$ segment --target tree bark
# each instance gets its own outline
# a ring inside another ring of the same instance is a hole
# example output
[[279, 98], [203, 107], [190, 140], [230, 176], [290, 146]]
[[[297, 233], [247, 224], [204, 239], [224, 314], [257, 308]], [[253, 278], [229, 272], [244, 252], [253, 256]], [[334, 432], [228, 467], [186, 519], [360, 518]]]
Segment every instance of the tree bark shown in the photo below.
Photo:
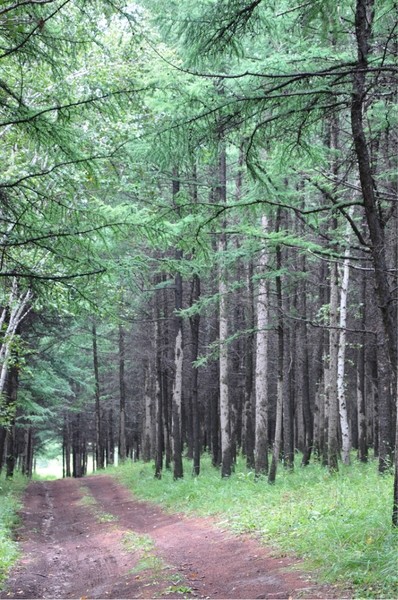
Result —
[[126, 461], [126, 398], [125, 375], [125, 333], [122, 324], [119, 324], [119, 392], [120, 396], [119, 409], [119, 443], [118, 454], [120, 463]]
[[340, 297], [339, 332], [339, 342], [337, 362], [337, 390], [339, 405], [340, 424], [342, 439], [342, 460], [344, 464], [349, 465], [350, 461], [351, 440], [345, 389], [345, 362], [346, 340], [347, 304], [349, 276], [349, 268], [350, 270], [348, 255], [349, 250], [347, 248], [346, 255], [344, 260], [341, 280]]
[[161, 346], [160, 321], [159, 293], [157, 291], [155, 301], [155, 336], [156, 370], [155, 392], [156, 402], [156, 436], [155, 459], [155, 478], [161, 479], [163, 466], [164, 429], [163, 416], [163, 401], [162, 382], [163, 376]]
[[95, 432], [96, 454], [96, 461], [97, 469], [101, 469], [104, 468], [103, 453], [102, 451], [101, 420], [100, 391], [99, 370], [98, 359], [97, 336], [96, 324], [93, 320], [92, 327], [93, 362], [95, 390]]
[[[267, 254], [265, 246], [260, 255], [258, 270], [260, 276], [257, 303], [256, 362], [255, 381], [255, 472], [257, 476], [268, 473], [268, 392], [267, 388], [268, 378], [268, 295], [267, 282], [265, 277], [267, 270]], [[268, 219], [266, 215], [262, 215], [262, 231], [265, 237], [268, 232]]]
[[148, 359], [144, 359], [144, 407], [143, 432], [142, 455], [143, 462], [149, 462], [151, 458], [153, 442], [152, 437], [152, 406], [151, 387], [150, 364]]
[[327, 434], [327, 457], [328, 467], [331, 472], [338, 470], [339, 443], [338, 442], [338, 409], [337, 376], [338, 350], [339, 341], [338, 322], [338, 270], [337, 263], [333, 262], [330, 266], [330, 311], [329, 350], [329, 357], [326, 378], [327, 418], [328, 427]]
[[[192, 412], [193, 447], [193, 468], [192, 472], [194, 476], [198, 476], [200, 472], [200, 451], [201, 447], [200, 440], [200, 418], [199, 411], [198, 388], [198, 369], [194, 364], [198, 357], [199, 347], [199, 337], [200, 315], [198, 313], [190, 317], [190, 321], [192, 344], [192, 350], [191, 354], [192, 364], [192, 380], [191, 384]], [[192, 280], [190, 305], [192, 306], [200, 299], [200, 278], [196, 273]]]
[[[282, 280], [279, 273], [276, 277], [277, 318], [278, 359], [277, 392], [276, 416], [275, 433], [271, 463], [267, 482], [271, 483], [275, 482], [281, 447], [282, 439], [282, 429], [285, 400], [284, 396], [286, 392], [285, 385], [285, 375], [284, 371], [285, 365], [284, 331], [283, 314]], [[276, 248], [276, 268], [278, 274], [282, 266], [281, 259], [281, 248], [278, 244]], [[281, 211], [278, 207], [276, 223], [276, 231], [280, 230]]]
[[[173, 474], [175, 480], [183, 477], [182, 448], [181, 424], [182, 414], [182, 380], [183, 358], [183, 334], [182, 317], [176, 313], [182, 309], [182, 277], [178, 273], [175, 278], [175, 308], [176, 312], [175, 321], [176, 330], [174, 356], [174, 367], [175, 373], [173, 386], [172, 403], [172, 420], [173, 442], [173, 457], [174, 467]], [[179, 259], [181, 257], [179, 252]]]
[[362, 274], [361, 289], [361, 307], [362, 315], [361, 322], [363, 331], [360, 335], [360, 341], [357, 353], [357, 399], [358, 443], [358, 459], [362, 462], [367, 462], [368, 456], [367, 427], [366, 402], [365, 369], [365, 350], [366, 336], [365, 332], [366, 322], [365, 308], [366, 292], [366, 277]]
[[[231, 439], [231, 422], [229, 391], [228, 344], [228, 306], [227, 297], [228, 293], [227, 280], [227, 270], [223, 264], [227, 247], [227, 241], [225, 231], [221, 232], [218, 245], [219, 259], [219, 351], [220, 417], [221, 443], [221, 477], [227, 477], [231, 476], [232, 464]], [[218, 195], [220, 204], [226, 204], [226, 153], [224, 144], [222, 141], [219, 159], [219, 176]], [[222, 229], [225, 230], [226, 223], [222, 222]]]
[[246, 464], [248, 469], [255, 469], [254, 449], [255, 445], [254, 435], [253, 410], [253, 400], [254, 396], [253, 387], [253, 376], [254, 362], [253, 358], [254, 348], [254, 335], [255, 323], [254, 306], [253, 263], [251, 260], [247, 269], [247, 285], [248, 299], [246, 309], [246, 327], [249, 332], [246, 337], [245, 358], [245, 362], [244, 366], [245, 372], [245, 380], [243, 426], [243, 449], [246, 456]]

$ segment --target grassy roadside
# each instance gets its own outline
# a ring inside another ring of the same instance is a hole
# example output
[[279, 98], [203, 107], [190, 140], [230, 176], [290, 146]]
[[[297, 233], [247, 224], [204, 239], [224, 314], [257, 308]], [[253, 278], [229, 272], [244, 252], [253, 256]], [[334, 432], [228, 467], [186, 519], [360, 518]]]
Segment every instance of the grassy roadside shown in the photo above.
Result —
[[304, 559], [306, 570], [316, 570], [317, 579], [330, 583], [337, 583], [353, 588], [355, 596], [365, 598], [398, 598], [398, 533], [391, 530], [392, 475], [378, 476], [374, 462], [366, 465], [355, 462], [351, 468], [341, 468], [340, 472], [332, 476], [320, 466], [312, 465], [304, 469], [297, 467], [293, 474], [280, 469], [276, 484], [272, 487], [264, 480], [256, 481], [253, 474], [245, 469], [243, 462], [238, 463], [236, 471], [229, 480], [221, 480], [218, 472], [211, 467], [209, 459], [204, 457], [201, 476], [195, 479], [190, 476], [191, 468], [189, 461], [185, 462], [185, 479], [174, 482], [170, 472], [165, 472], [161, 481], [155, 480], [152, 464], [129, 463], [108, 471], [134, 492], [137, 497], [155, 502], [172, 511], [215, 516], [222, 527], [239, 532], [250, 532], [258, 536], [262, 543], [273, 546], [276, 553], [290, 553]]
[[5, 480], [3, 476], [0, 479], [0, 587], [7, 576], [8, 570], [14, 563], [18, 556], [17, 544], [13, 539], [13, 531], [19, 520], [17, 513], [21, 506], [20, 500], [23, 492], [27, 484], [27, 479], [16, 472], [12, 480]]

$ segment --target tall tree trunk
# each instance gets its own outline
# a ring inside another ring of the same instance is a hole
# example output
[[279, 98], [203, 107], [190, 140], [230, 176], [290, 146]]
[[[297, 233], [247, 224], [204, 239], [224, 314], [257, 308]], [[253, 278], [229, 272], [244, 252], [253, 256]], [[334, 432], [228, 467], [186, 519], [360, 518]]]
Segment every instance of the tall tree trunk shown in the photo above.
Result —
[[17, 395], [18, 387], [18, 368], [14, 363], [9, 367], [6, 381], [7, 405], [10, 409], [11, 413], [9, 418], [10, 420], [7, 432], [6, 449], [6, 478], [13, 478], [16, 459], [16, 433], [15, 428]]
[[[257, 307], [256, 357], [255, 386], [255, 472], [257, 476], [268, 473], [268, 392], [267, 388], [268, 378], [268, 295], [266, 275], [267, 269], [267, 254], [265, 246], [260, 255], [258, 270], [260, 276], [258, 292]], [[262, 232], [265, 237], [268, 232], [268, 219], [266, 215], [262, 215]], [[268, 243], [264, 239], [264, 246]]]
[[339, 405], [340, 424], [342, 439], [342, 460], [344, 464], [349, 465], [350, 461], [351, 440], [345, 389], [345, 362], [346, 340], [347, 304], [349, 276], [349, 263], [348, 254], [349, 250], [347, 249], [343, 265], [343, 271], [341, 279], [340, 298], [339, 331], [339, 342], [337, 364], [337, 390]]
[[[174, 479], [183, 478], [182, 445], [183, 447], [182, 432], [182, 384], [183, 362], [184, 355], [183, 346], [183, 320], [179, 313], [181, 311], [183, 303], [183, 295], [182, 278], [181, 273], [177, 272], [175, 276], [175, 289], [174, 340], [174, 373], [172, 397], [172, 428], [173, 450], [173, 459], [174, 467], [173, 471]], [[178, 215], [180, 214], [178, 203], [178, 196], [180, 189], [180, 183], [177, 169], [173, 169], [172, 191], [173, 205]], [[183, 254], [181, 250], [176, 249], [175, 256], [177, 264], [182, 260]]]
[[[309, 349], [308, 330], [306, 321], [307, 315], [307, 300], [306, 296], [307, 292], [305, 280], [303, 284], [302, 301], [302, 308], [304, 320], [303, 320], [301, 329], [302, 343], [302, 401], [304, 425], [305, 432], [304, 447], [302, 462], [302, 466], [306, 466], [309, 464], [313, 446], [313, 417], [311, 409], [310, 381], [309, 360]], [[302, 271], [305, 272], [305, 258], [303, 258]]]
[[[221, 473], [222, 477], [230, 477], [232, 466], [231, 437], [231, 423], [229, 389], [228, 346], [228, 306], [227, 297], [228, 293], [227, 280], [227, 269], [223, 264], [227, 248], [227, 241], [225, 231], [221, 232], [218, 245], [219, 259], [219, 351], [220, 417], [221, 443]], [[226, 204], [226, 154], [224, 142], [222, 142], [219, 159], [219, 176], [218, 195], [220, 204]], [[226, 223], [224, 221], [221, 228], [225, 230]]]
[[362, 462], [367, 462], [368, 454], [367, 429], [366, 400], [365, 371], [365, 350], [366, 336], [365, 332], [366, 324], [365, 302], [366, 298], [366, 276], [362, 274], [361, 281], [361, 302], [360, 302], [362, 314], [361, 322], [362, 326], [362, 332], [360, 336], [360, 341], [357, 353], [357, 399], [358, 443], [358, 459]]
[[338, 409], [337, 376], [338, 350], [339, 341], [338, 320], [338, 270], [337, 263], [333, 262], [330, 266], [330, 311], [329, 350], [329, 356], [326, 380], [327, 416], [328, 429], [327, 432], [327, 461], [328, 467], [331, 472], [338, 470], [339, 443], [338, 442]]
[[[178, 479], [183, 477], [182, 449], [181, 421], [182, 419], [182, 380], [183, 358], [183, 334], [182, 317], [177, 314], [182, 309], [182, 277], [178, 273], [175, 278], [175, 306], [176, 314], [175, 319], [176, 333], [175, 340], [174, 363], [175, 377], [174, 375], [172, 402], [172, 420], [173, 442], [174, 479]], [[182, 256], [179, 252], [179, 260]]]
[[107, 458], [107, 465], [114, 465], [115, 453], [115, 446], [114, 423], [114, 413], [111, 407], [108, 412], [108, 435]]
[[248, 299], [246, 307], [246, 328], [249, 332], [246, 337], [245, 358], [245, 389], [244, 393], [243, 436], [244, 441], [243, 446], [244, 452], [246, 456], [246, 464], [248, 469], [255, 469], [254, 449], [255, 445], [254, 435], [253, 410], [253, 399], [254, 395], [253, 386], [253, 373], [254, 363], [253, 359], [254, 345], [254, 333], [255, 323], [254, 306], [253, 263], [251, 260], [247, 269], [247, 285]]
[[144, 359], [144, 414], [143, 433], [142, 456], [143, 461], [146, 462], [150, 461], [152, 453], [153, 442], [152, 437], [152, 402], [151, 385], [150, 364], [148, 359]]
[[125, 374], [125, 333], [122, 324], [119, 324], [119, 391], [120, 395], [119, 410], [119, 443], [118, 454], [120, 463], [126, 461], [126, 397]]
[[[159, 331], [160, 338], [160, 343], [163, 348], [161, 351], [161, 387], [163, 414], [163, 425], [164, 429], [163, 438], [163, 444], [165, 456], [165, 467], [168, 471], [171, 467], [172, 459], [172, 445], [171, 441], [172, 427], [172, 389], [170, 393], [170, 381], [171, 377], [170, 370], [170, 366], [174, 359], [173, 353], [174, 347], [171, 342], [169, 332], [169, 321], [170, 317], [169, 312], [168, 292], [165, 286], [162, 295], [162, 320]], [[161, 280], [165, 283], [166, 277], [163, 273]]]
[[[295, 432], [294, 425], [294, 413], [295, 383], [296, 379], [295, 366], [297, 362], [297, 356], [296, 333], [294, 327], [288, 327], [283, 319], [283, 311], [290, 314], [290, 301], [288, 295], [282, 303], [282, 278], [280, 275], [281, 285], [280, 293], [281, 297], [281, 314], [280, 314], [283, 337], [283, 375], [282, 396], [283, 400], [282, 417], [283, 441], [283, 455], [284, 467], [293, 471], [294, 465]], [[282, 268], [282, 257], [280, 257], [281, 264], [278, 270]], [[297, 311], [297, 303], [293, 308]], [[279, 230], [279, 224], [276, 229]]]
[[161, 313], [159, 303], [158, 292], [155, 299], [155, 342], [156, 364], [156, 381], [155, 386], [156, 408], [156, 436], [155, 459], [155, 478], [161, 479], [163, 466], [164, 429], [163, 416], [163, 402], [162, 381], [163, 377], [161, 341], [160, 326], [160, 315]]
[[[93, 320], [92, 327], [93, 362], [95, 387], [95, 432], [96, 454], [96, 459], [97, 469], [101, 469], [104, 468], [104, 464], [102, 448], [101, 423], [100, 389], [99, 372], [98, 358], [97, 337], [96, 324]], [[80, 464], [79, 466], [79, 478], [80, 476]], [[79, 462], [80, 460], [80, 451], [79, 453]]]
[[[192, 364], [192, 380], [191, 384], [192, 388], [191, 392], [192, 404], [192, 419], [193, 441], [193, 475], [198, 476], [200, 472], [200, 418], [199, 411], [198, 388], [198, 368]], [[197, 360], [199, 349], [199, 337], [200, 315], [197, 313], [190, 317], [190, 321], [192, 344], [191, 358], [193, 364]], [[192, 306], [200, 299], [200, 278], [196, 273], [192, 280], [190, 305]]]
[[[278, 360], [277, 391], [276, 420], [275, 433], [271, 463], [268, 478], [269, 483], [275, 483], [277, 467], [279, 461], [282, 439], [282, 427], [283, 419], [284, 397], [285, 390], [284, 381], [284, 370], [285, 366], [284, 361], [284, 341], [283, 318], [283, 309], [282, 286], [281, 276], [277, 274], [276, 281], [277, 313]], [[277, 273], [280, 273], [281, 265], [281, 249], [279, 244], [276, 249], [276, 267]], [[276, 228], [277, 232], [279, 229], [281, 215], [280, 209], [278, 209]]]

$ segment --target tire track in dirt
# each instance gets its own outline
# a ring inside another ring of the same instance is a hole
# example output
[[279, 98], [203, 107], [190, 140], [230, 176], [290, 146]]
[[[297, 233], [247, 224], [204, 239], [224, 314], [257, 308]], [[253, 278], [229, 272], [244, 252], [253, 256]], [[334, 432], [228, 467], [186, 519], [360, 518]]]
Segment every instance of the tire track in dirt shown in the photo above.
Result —
[[245, 536], [234, 536], [215, 527], [210, 520], [167, 514], [154, 505], [136, 500], [130, 492], [109, 476], [102, 475], [78, 480], [68, 479], [45, 482], [32, 482], [28, 487], [21, 516], [23, 523], [19, 531], [22, 557], [12, 573], [0, 598], [175, 598], [190, 597], [226, 599], [249, 598], [329, 598], [340, 597], [335, 589], [311, 585], [305, 574], [288, 570], [295, 562], [287, 558], [274, 559], [255, 540]]
[[[166, 562], [173, 565], [179, 573], [183, 573], [196, 596], [207, 598], [249, 599], [260, 598], [325, 598], [342, 597], [341, 592], [329, 587], [313, 585], [307, 575], [291, 570], [295, 562], [290, 558], [273, 558], [268, 551], [249, 536], [236, 536], [225, 532], [214, 526], [210, 519], [196, 518], [189, 518], [176, 514], [167, 514], [153, 504], [135, 500], [130, 492], [118, 484], [108, 476], [98, 476], [87, 480], [87, 485], [98, 502], [108, 511], [118, 516], [121, 524], [143, 534], [148, 534], [155, 540], [157, 550]], [[106, 486], [107, 494], [103, 493]]]
[[154, 585], [144, 572], [138, 578], [131, 572], [139, 562], [141, 555], [139, 551], [126, 550], [123, 538], [130, 530], [119, 526], [117, 521], [100, 523], [96, 517], [95, 507], [84, 504], [84, 480], [67, 479], [47, 482], [32, 482], [28, 487], [21, 516], [23, 523], [18, 533], [22, 557], [13, 571], [0, 598], [19, 598], [23, 599], [44, 598], [149, 598], [171, 584], [167, 579], [173, 572], [160, 573], [159, 580]]

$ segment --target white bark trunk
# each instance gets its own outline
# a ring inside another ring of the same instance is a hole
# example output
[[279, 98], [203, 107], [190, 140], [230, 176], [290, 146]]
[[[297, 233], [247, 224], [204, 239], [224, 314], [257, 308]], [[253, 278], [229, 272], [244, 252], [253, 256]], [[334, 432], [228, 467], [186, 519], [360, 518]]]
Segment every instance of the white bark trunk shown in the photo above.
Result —
[[[226, 275], [225, 271], [221, 266], [219, 276], [219, 359], [220, 381], [220, 418], [221, 440], [222, 468], [222, 476], [229, 476], [231, 469], [231, 456], [230, 421], [229, 390], [228, 379], [228, 350], [227, 346], [228, 328], [227, 287], [225, 279]], [[221, 253], [224, 249], [224, 243], [220, 241], [219, 248]]]
[[[268, 447], [268, 417], [267, 386], [268, 354], [267, 344], [268, 338], [268, 298], [267, 283], [265, 276], [267, 269], [267, 253], [264, 248], [259, 258], [258, 272], [262, 277], [259, 282], [257, 305], [256, 342], [255, 397], [255, 468], [257, 474], [267, 473], [268, 469], [268, 459], [267, 455]], [[267, 234], [268, 230], [268, 218], [264, 214], [261, 221], [263, 234]]]
[[9, 319], [0, 348], [0, 362], [1, 366], [0, 377], [0, 396], [4, 392], [4, 388], [8, 369], [8, 365], [11, 353], [12, 344], [18, 327], [30, 311], [28, 304], [32, 296], [31, 289], [18, 295], [18, 287], [16, 279], [14, 278], [8, 302], [8, 306], [3, 309], [1, 317], [1, 324], [4, 325], [7, 317], [7, 313], [9, 313]]
[[178, 331], [175, 342], [174, 362], [175, 366], [175, 376], [173, 384], [173, 403], [175, 407], [178, 417], [178, 421], [177, 425], [179, 429], [179, 435], [181, 435], [181, 420], [182, 398], [182, 382], [183, 360], [182, 330], [180, 327]]
[[150, 460], [153, 450], [153, 441], [152, 408], [151, 385], [151, 380], [149, 368], [149, 361], [146, 360], [144, 374], [144, 413], [143, 436], [143, 458], [146, 462]]
[[350, 460], [351, 443], [345, 389], [345, 362], [346, 340], [347, 304], [349, 276], [350, 269], [348, 255], [348, 248], [345, 253], [345, 257], [343, 265], [340, 295], [340, 312], [339, 325], [340, 329], [339, 336], [338, 362], [337, 367], [337, 389], [339, 404], [339, 411], [342, 440], [342, 459], [344, 464], [349, 465]]

